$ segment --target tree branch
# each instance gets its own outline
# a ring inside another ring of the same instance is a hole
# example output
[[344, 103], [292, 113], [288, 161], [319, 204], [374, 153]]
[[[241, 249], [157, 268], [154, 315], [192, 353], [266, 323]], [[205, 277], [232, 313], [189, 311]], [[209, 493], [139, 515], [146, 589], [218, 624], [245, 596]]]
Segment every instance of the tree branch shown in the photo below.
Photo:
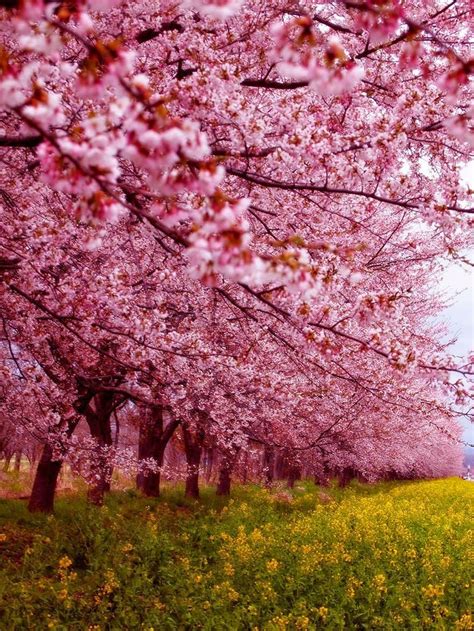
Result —
[[42, 135], [29, 135], [31, 136], [20, 137], [16, 137], [0, 136], [0, 147], [19, 148], [34, 148], [38, 146], [43, 140]]

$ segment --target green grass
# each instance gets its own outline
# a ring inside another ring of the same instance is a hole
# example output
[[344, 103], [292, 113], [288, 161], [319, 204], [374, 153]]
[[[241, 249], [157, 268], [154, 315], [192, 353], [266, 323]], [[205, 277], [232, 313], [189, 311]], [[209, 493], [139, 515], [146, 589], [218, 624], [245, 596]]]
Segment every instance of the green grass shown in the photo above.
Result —
[[0, 500], [0, 629], [4, 631], [32, 629], [81, 630], [143, 629], [161, 631], [178, 629], [235, 630], [324, 629], [473, 629], [472, 596], [474, 484], [455, 479], [425, 482], [353, 485], [345, 489], [320, 490], [310, 483], [302, 483], [293, 493], [269, 491], [253, 486], [236, 486], [231, 501], [216, 497], [211, 489], [204, 489], [201, 503], [184, 500], [181, 487], [166, 489], [162, 498], [153, 501], [127, 491], [110, 495], [104, 508], [89, 507], [81, 496], [59, 499], [54, 517], [28, 514], [23, 501]]

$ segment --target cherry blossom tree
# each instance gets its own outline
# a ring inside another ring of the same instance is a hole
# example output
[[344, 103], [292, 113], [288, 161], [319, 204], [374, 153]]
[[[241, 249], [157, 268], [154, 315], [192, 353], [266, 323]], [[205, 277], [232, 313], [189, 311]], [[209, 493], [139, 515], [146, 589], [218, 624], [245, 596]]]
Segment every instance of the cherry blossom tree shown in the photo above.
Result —
[[[443, 326], [434, 323], [445, 303], [436, 286], [447, 260], [462, 261], [473, 242], [471, 192], [460, 181], [460, 170], [473, 156], [472, 108], [469, 99], [474, 64], [468, 30], [469, 2], [334, 1], [329, 3], [227, 0], [68, 2], [0, 2], [0, 87], [1, 153], [0, 302], [3, 321], [2, 372], [8, 385], [2, 392], [2, 423], [14, 423], [46, 446], [38, 472], [51, 482], [39, 508], [50, 510], [60, 461], [69, 459], [91, 482], [91, 499], [101, 503], [115, 462], [137, 470], [139, 488], [156, 495], [166, 447], [179, 426], [187, 465], [186, 493], [196, 498], [202, 454], [208, 449], [218, 453], [220, 493], [229, 493], [232, 471], [239, 471], [251, 450], [269, 476], [278, 458], [292, 482], [298, 475], [359, 474], [364, 477], [444, 475], [455, 471], [460, 456], [456, 418], [472, 397], [473, 358], [450, 357]], [[139, 419], [138, 451], [120, 450], [111, 426], [112, 414]], [[87, 424], [90, 437], [73, 433], [80, 422]]]

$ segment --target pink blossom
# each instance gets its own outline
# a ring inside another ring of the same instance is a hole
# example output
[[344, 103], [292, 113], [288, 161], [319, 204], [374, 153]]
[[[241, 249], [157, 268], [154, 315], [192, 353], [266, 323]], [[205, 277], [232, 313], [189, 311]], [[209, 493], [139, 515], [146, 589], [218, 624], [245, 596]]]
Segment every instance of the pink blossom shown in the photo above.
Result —
[[184, 9], [194, 9], [203, 15], [222, 20], [224, 20], [238, 13], [243, 3], [243, 0], [182, 0], [181, 4]]

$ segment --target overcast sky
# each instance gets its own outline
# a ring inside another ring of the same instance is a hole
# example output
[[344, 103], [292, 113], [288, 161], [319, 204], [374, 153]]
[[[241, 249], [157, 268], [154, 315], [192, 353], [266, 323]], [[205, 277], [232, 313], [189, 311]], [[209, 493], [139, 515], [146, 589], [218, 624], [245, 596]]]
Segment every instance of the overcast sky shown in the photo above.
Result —
[[[453, 305], [446, 310], [442, 319], [447, 322], [449, 326], [451, 336], [457, 338], [455, 345], [450, 349], [451, 353], [458, 355], [463, 356], [474, 349], [474, 269], [467, 270], [453, 265], [446, 272], [442, 283], [452, 292], [458, 294], [454, 300]], [[466, 421], [462, 424], [465, 428], [463, 439], [470, 443], [474, 443], [474, 425]], [[470, 257], [474, 260], [474, 256]]]
[[[474, 268], [466, 268], [466, 266], [452, 265], [447, 269], [443, 279], [443, 285], [455, 296], [452, 306], [447, 309], [443, 318], [448, 324], [452, 336], [458, 339], [451, 352], [463, 356], [474, 350]], [[474, 443], [474, 424], [465, 421], [462, 425], [465, 429], [463, 439], [470, 443]], [[472, 162], [464, 169], [464, 179], [474, 190], [474, 162]], [[466, 257], [474, 263], [474, 252], [468, 252]]]

